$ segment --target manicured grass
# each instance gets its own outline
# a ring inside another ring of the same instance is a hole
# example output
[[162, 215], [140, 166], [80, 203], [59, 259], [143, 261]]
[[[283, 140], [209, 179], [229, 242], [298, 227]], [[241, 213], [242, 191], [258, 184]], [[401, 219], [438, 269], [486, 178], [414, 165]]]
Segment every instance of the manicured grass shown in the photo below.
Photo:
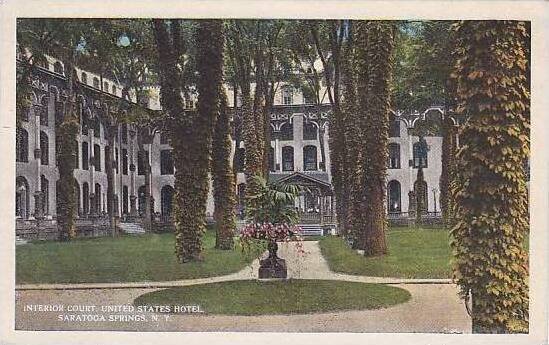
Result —
[[138, 236], [127, 235], [114, 239], [110, 238], [80, 239], [65, 243], [55, 242], [40, 242], [16, 247], [16, 280], [17, 284], [32, 283], [66, 283], [164, 281], [215, 276], [236, 272], [245, 267], [254, 258], [242, 254], [240, 249], [229, 251], [214, 249], [216, 234], [212, 231], [207, 231], [204, 237], [203, 261], [179, 264], [176, 259], [174, 251], [174, 234], [149, 234]]
[[396, 287], [379, 284], [369, 284], [353, 282], [322, 280], [303, 280], [269, 281], [246, 280], [244, 281], [232, 281], [188, 286], [168, 289], [151, 292], [138, 297], [134, 302], [134, 306], [147, 305], [156, 306], [160, 305], [167, 306], [178, 306], [198, 305], [203, 312], [210, 314], [239, 315], [299, 314], [334, 311], [376, 309], [390, 306], [408, 301], [411, 297], [408, 291]]
[[340, 237], [326, 237], [320, 241], [321, 250], [332, 271], [356, 275], [384, 277], [419, 278], [451, 278], [451, 257], [452, 253], [449, 244], [449, 231], [441, 229], [392, 228], [387, 234], [389, 252], [387, 256], [367, 258], [348, 247]]

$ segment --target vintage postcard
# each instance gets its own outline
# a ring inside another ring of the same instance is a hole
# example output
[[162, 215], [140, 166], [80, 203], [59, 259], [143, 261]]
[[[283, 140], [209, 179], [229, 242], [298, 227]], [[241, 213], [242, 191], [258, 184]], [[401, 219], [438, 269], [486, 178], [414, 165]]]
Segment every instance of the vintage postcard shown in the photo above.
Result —
[[547, 344], [547, 235], [548, 185], [546, 140], [548, 7], [542, 2], [228, 2], [62, 2], [8, 1], [0, 5], [2, 16], [1, 110], [2, 174], [2, 274], [1, 344], [117, 344], [185, 341], [189, 343], [261, 342], [375, 342]]

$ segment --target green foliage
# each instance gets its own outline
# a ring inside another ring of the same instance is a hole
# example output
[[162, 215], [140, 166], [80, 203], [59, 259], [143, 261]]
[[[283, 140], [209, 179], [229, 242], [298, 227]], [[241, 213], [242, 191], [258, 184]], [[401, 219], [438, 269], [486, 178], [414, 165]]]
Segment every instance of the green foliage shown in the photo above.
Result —
[[254, 222], [259, 223], [286, 224], [294, 224], [298, 221], [299, 217], [298, 213], [294, 205], [294, 201], [301, 191], [302, 187], [292, 184], [277, 182], [273, 183], [269, 183], [263, 178], [259, 176], [253, 176], [252, 181], [257, 188], [254, 194], [249, 194], [250, 205], [247, 209], [248, 218]]
[[237, 272], [243, 269], [258, 257], [245, 255], [239, 250], [223, 250], [215, 248], [215, 232], [209, 229], [205, 234], [203, 241], [205, 262], [190, 262], [182, 266], [173, 253], [175, 234], [148, 234], [137, 236], [131, 235], [112, 238], [108, 237], [98, 238], [79, 238], [69, 242], [42, 241], [22, 246], [17, 246], [16, 255], [16, 284], [47, 283], [100, 283], [123, 282], [167, 281], [202, 278], [225, 275]]
[[177, 306], [190, 304], [199, 305], [206, 314], [240, 315], [305, 314], [319, 312], [330, 312], [352, 310], [363, 310], [383, 308], [408, 301], [411, 297], [410, 293], [403, 289], [387, 285], [325, 280], [300, 280], [270, 281], [246, 280], [194, 285], [156, 291], [140, 296], [134, 301], [134, 305], [158, 305]]
[[387, 235], [389, 254], [381, 257], [365, 257], [349, 247], [343, 238], [331, 236], [322, 238], [319, 243], [322, 254], [332, 271], [348, 274], [381, 277], [420, 278], [450, 278], [452, 273], [451, 264], [452, 251], [449, 245], [449, 232], [439, 228], [432, 229], [418, 228], [390, 228]]
[[449, 81], [453, 62], [452, 53], [452, 38], [451, 21], [416, 21], [412, 22], [399, 22], [396, 36], [395, 51], [394, 76], [391, 86], [394, 108], [406, 111], [422, 109], [435, 104], [442, 105], [451, 102], [453, 98]]
[[452, 185], [452, 195], [455, 202], [453, 213], [452, 245], [455, 255], [455, 278], [464, 295], [471, 293], [473, 302], [472, 315], [474, 332], [486, 333], [528, 332], [528, 255], [524, 248], [524, 240], [529, 228], [527, 187], [523, 162], [529, 158], [529, 58], [527, 47], [529, 39], [529, 24], [517, 21], [463, 21], [454, 27], [457, 39], [455, 52], [456, 60], [454, 77], [459, 102], [458, 111], [469, 116], [460, 131], [460, 147], [457, 153], [455, 179]]

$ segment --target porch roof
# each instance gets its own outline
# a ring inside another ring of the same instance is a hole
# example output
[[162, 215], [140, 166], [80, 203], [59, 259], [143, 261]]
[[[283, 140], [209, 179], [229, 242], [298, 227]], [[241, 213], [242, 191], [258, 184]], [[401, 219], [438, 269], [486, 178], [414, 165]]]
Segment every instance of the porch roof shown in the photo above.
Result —
[[317, 186], [325, 192], [331, 192], [332, 188], [331, 184], [329, 180], [329, 175], [325, 172], [295, 172], [291, 173], [269, 173], [269, 181], [274, 182], [283, 182], [292, 183], [300, 185], [313, 185]]

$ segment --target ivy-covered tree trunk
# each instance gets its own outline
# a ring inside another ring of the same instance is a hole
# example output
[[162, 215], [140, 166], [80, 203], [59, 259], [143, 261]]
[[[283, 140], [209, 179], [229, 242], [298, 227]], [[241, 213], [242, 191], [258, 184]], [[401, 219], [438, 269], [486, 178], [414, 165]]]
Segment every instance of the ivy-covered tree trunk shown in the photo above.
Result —
[[241, 85], [242, 93], [242, 98], [243, 138], [245, 145], [245, 164], [244, 171], [246, 178], [246, 197], [245, 199], [247, 212], [255, 208], [251, 204], [256, 200], [250, 197], [256, 194], [259, 190], [255, 180], [253, 177], [258, 176], [263, 177], [263, 154], [261, 149], [262, 143], [260, 134], [263, 130], [262, 126], [258, 128], [257, 114], [255, 110], [259, 101], [258, 99], [259, 95], [254, 95], [254, 104], [253, 108], [250, 94], [249, 85]]
[[57, 129], [57, 134], [60, 139], [59, 151], [58, 155], [59, 159], [58, 169], [59, 173], [59, 179], [57, 185], [57, 217], [59, 236], [59, 241], [65, 241], [70, 240], [76, 237], [76, 233], [75, 216], [77, 212], [76, 193], [77, 184], [74, 175], [75, 164], [77, 152], [77, 136], [80, 126], [75, 108], [76, 96], [73, 89], [74, 85], [74, 72], [73, 65], [70, 61], [65, 64], [68, 84], [68, 98], [64, 107], [64, 115], [63, 120]]
[[216, 222], [216, 248], [225, 250], [232, 249], [234, 245], [233, 241], [234, 231], [236, 227], [235, 211], [236, 205], [236, 200], [235, 181], [231, 161], [231, 131], [226, 97], [221, 82], [218, 86], [218, 97], [220, 101], [220, 109], [214, 131], [212, 153], [212, 171], [214, 203], [214, 218]]
[[205, 231], [206, 215], [206, 205], [209, 187], [210, 155], [212, 140], [212, 128], [219, 110], [219, 102], [211, 102], [218, 90], [216, 86], [222, 78], [223, 56], [223, 39], [222, 22], [218, 20], [199, 20], [197, 38], [198, 85], [199, 99], [197, 113], [185, 113], [180, 79], [181, 75], [166, 22], [162, 20], [153, 20], [159, 58], [161, 90], [161, 101], [169, 116], [169, 127], [176, 171], [175, 176], [175, 207], [174, 211], [176, 242], [176, 254], [180, 263], [201, 259], [202, 243], [202, 236]]
[[108, 152], [105, 152], [105, 169], [107, 176], [107, 211], [109, 219], [109, 225], [111, 229], [111, 235], [114, 237], [116, 234], [115, 213], [114, 186], [114, 178], [115, 180], [114, 171], [115, 167], [114, 162], [114, 158], [116, 126], [108, 125], [106, 126], [107, 134], [107, 139], [109, 144], [109, 148]]
[[362, 181], [364, 196], [361, 200], [361, 213], [354, 216], [362, 218], [359, 222], [361, 229], [361, 245], [365, 256], [375, 256], [387, 254], [387, 247], [385, 235], [387, 227], [385, 200], [386, 200], [386, 190], [388, 129], [389, 101], [389, 87], [392, 75], [392, 55], [394, 44], [394, 26], [390, 22], [376, 21], [367, 21], [359, 25], [357, 29], [362, 40], [366, 40], [366, 47], [357, 42], [357, 95], [359, 110], [363, 118], [360, 122], [361, 130], [363, 134], [364, 142], [362, 146], [365, 150], [360, 158], [360, 172]]
[[517, 21], [463, 21], [456, 25], [456, 62], [454, 74], [459, 104], [458, 111], [469, 116], [460, 131], [460, 147], [456, 156], [455, 186], [452, 191], [455, 202], [454, 212], [455, 225], [451, 231], [455, 262], [455, 278], [464, 296], [471, 294], [473, 331], [479, 333], [528, 332], [528, 255], [524, 247], [524, 239], [529, 226], [527, 187], [523, 163], [529, 156], [529, 114], [528, 55], [524, 44], [529, 38], [529, 29], [526, 23]]
[[452, 223], [451, 218], [452, 202], [453, 200], [450, 195], [450, 187], [453, 176], [456, 150], [456, 130], [452, 120], [447, 116], [443, 119], [442, 128], [442, 141], [441, 174], [439, 183], [440, 195], [440, 205], [443, 222], [447, 227]]
[[142, 165], [144, 169], [144, 187], [145, 191], [144, 200], [145, 208], [143, 212], [142, 220], [145, 230], [149, 232], [152, 231], [152, 203], [151, 188], [152, 172], [152, 168], [150, 164], [150, 156], [151, 152], [145, 150], [145, 145], [151, 143], [154, 138], [154, 134], [150, 133], [150, 128], [140, 128], [137, 141], [138, 143], [138, 152], [141, 153], [141, 157], [143, 158]]
[[[338, 218], [345, 229], [345, 234], [347, 238], [351, 240], [355, 249], [360, 246], [359, 240], [361, 227], [359, 223], [361, 219], [353, 215], [359, 214], [360, 210], [363, 193], [359, 171], [359, 163], [361, 158], [362, 138], [361, 131], [359, 123], [361, 119], [357, 110], [356, 85], [355, 72], [356, 74], [355, 58], [353, 48], [353, 41], [348, 41], [344, 50], [344, 61], [342, 61], [343, 94], [342, 107], [342, 119], [337, 122], [339, 128], [337, 130], [344, 133], [334, 133], [337, 137], [332, 139], [341, 149], [338, 153], [334, 152], [334, 155], [338, 155], [338, 161], [341, 165], [338, 169], [340, 172], [341, 186], [337, 198], [342, 205], [337, 204], [338, 210]], [[366, 36], [361, 36], [357, 38], [357, 43], [366, 44]]]
[[427, 211], [427, 201], [426, 199], [428, 192], [425, 188], [426, 188], [423, 169], [422, 167], [418, 167], [417, 176], [414, 185], [414, 195], [416, 199], [415, 204], [415, 220], [416, 226], [421, 226], [423, 222], [422, 223], [423, 216]]

